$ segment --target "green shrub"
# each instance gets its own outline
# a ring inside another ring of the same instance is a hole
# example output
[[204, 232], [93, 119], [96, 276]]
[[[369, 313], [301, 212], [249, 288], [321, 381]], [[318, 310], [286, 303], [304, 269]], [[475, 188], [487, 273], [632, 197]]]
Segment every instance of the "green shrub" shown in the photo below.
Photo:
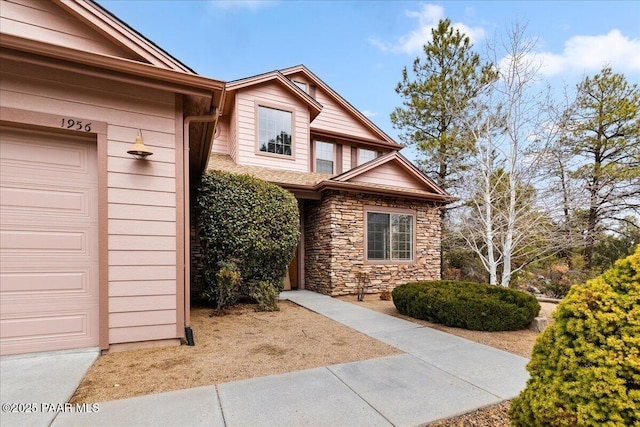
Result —
[[256, 301], [258, 305], [255, 311], [280, 311], [277, 302], [278, 294], [277, 287], [265, 281], [259, 281], [254, 286], [250, 296]]
[[528, 369], [531, 376], [524, 391], [513, 401], [509, 415], [514, 426], [640, 426], [640, 246], [633, 255], [618, 262], [601, 276], [571, 289], [568, 295], [559, 305], [554, 315], [555, 323], [545, 330], [536, 342]]
[[206, 287], [203, 291], [202, 296], [213, 303], [216, 307], [216, 315], [220, 315], [225, 307], [233, 304], [237, 301], [239, 294], [239, 289], [242, 282], [240, 274], [235, 263], [228, 261], [223, 261], [218, 264], [219, 269], [216, 276], [215, 286]]
[[474, 330], [493, 331], [515, 330], [527, 327], [539, 312], [540, 306], [534, 297], [519, 291], [496, 286], [466, 282], [444, 281], [410, 283], [396, 287], [392, 293], [394, 303], [398, 311], [402, 314], [419, 319], [426, 320], [450, 326]]
[[276, 296], [283, 288], [282, 280], [292, 259], [299, 240], [299, 213], [296, 199], [292, 194], [278, 186], [247, 175], [239, 175], [214, 171], [203, 175], [197, 201], [199, 237], [202, 249], [201, 257], [202, 273], [204, 280], [202, 295], [215, 295], [220, 262], [233, 259], [243, 280], [239, 288], [239, 295], [250, 297], [255, 286], [260, 282], [265, 282], [274, 288]]

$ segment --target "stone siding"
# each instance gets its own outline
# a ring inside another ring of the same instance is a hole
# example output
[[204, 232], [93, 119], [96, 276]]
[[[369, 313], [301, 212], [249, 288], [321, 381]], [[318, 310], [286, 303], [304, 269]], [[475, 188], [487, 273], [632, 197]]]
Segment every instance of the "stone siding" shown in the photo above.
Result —
[[[357, 293], [358, 278], [356, 273], [363, 272], [368, 273], [369, 285], [366, 291], [370, 293], [391, 290], [401, 284], [418, 280], [436, 280], [440, 278], [440, 222], [439, 207], [431, 202], [344, 192], [333, 191], [324, 193], [321, 201], [305, 201], [305, 288], [314, 291], [334, 296]], [[408, 209], [416, 211], [415, 224], [416, 246], [414, 263], [365, 263], [365, 233], [364, 214], [365, 206], [370, 207]]]

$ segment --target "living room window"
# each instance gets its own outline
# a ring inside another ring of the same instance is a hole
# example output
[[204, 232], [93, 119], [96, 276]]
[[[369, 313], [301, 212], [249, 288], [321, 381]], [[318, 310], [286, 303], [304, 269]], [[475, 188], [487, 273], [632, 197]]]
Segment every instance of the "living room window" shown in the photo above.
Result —
[[393, 213], [366, 211], [367, 255], [367, 261], [413, 261], [414, 245], [414, 214]]
[[270, 153], [288, 156], [293, 156], [292, 135], [292, 112], [263, 106], [258, 106], [258, 148], [260, 152]]
[[367, 162], [376, 158], [377, 156], [377, 152], [373, 150], [359, 148], [358, 150], [357, 157], [358, 155], [357, 165], [359, 166]]
[[319, 141], [315, 141], [315, 171], [321, 173], [334, 174], [335, 156], [335, 144]]

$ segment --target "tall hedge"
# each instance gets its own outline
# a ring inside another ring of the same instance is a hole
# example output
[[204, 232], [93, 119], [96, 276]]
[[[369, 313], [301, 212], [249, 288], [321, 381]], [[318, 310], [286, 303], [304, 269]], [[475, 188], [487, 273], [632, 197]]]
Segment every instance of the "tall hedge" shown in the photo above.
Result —
[[514, 426], [640, 426], [640, 246], [633, 255], [618, 262], [601, 276], [582, 285], [572, 287], [568, 295], [559, 305], [554, 315], [555, 321], [537, 340], [528, 369], [531, 376], [524, 391], [512, 402], [510, 417]]
[[241, 276], [240, 294], [250, 296], [267, 283], [273, 286], [277, 292], [282, 291], [282, 281], [296, 249], [300, 235], [299, 227], [300, 223], [297, 202], [292, 194], [278, 186], [250, 176], [213, 171], [203, 175], [197, 198], [198, 220], [199, 235], [202, 249], [201, 261], [203, 269], [204, 295], [216, 295], [211, 291], [216, 285], [216, 277], [221, 262], [234, 262]]

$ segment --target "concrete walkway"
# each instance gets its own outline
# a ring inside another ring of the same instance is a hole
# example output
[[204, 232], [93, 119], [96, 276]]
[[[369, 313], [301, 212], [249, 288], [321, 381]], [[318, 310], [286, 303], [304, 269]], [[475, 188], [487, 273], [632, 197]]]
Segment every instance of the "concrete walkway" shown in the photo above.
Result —
[[[306, 291], [282, 292], [281, 298], [289, 300], [402, 350], [404, 354], [222, 384], [101, 403], [97, 412], [84, 413], [64, 411], [55, 414], [52, 426], [131, 426], [135, 425], [198, 426], [414, 426], [449, 417], [515, 397], [525, 385], [528, 375], [525, 369], [527, 359], [329, 297]], [[2, 425], [48, 425], [46, 421], [33, 418], [13, 419], [8, 424], [1, 413]], [[7, 402], [3, 393], [2, 403]]]

